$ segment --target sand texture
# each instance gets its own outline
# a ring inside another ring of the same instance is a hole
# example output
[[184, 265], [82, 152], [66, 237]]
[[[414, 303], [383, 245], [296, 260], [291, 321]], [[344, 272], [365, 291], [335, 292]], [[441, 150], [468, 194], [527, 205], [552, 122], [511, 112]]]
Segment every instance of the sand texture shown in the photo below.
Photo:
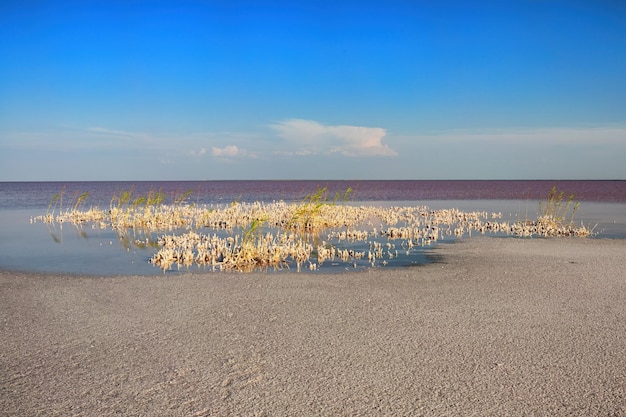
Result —
[[473, 238], [436, 249], [439, 262], [420, 267], [341, 274], [191, 274], [150, 277], [83, 277], [0, 272], [0, 415], [5, 416], [530, 416], [626, 416], [626, 240]]

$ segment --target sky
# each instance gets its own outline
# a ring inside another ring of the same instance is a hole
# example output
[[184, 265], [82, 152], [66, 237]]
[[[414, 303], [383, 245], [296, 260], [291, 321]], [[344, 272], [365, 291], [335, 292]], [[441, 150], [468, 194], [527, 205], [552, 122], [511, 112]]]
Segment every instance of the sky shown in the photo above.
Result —
[[436, 1], [184, 1], [58, 1], [6, 0], [0, 4], [0, 181], [315, 179], [626, 179], [626, 3], [618, 0]]

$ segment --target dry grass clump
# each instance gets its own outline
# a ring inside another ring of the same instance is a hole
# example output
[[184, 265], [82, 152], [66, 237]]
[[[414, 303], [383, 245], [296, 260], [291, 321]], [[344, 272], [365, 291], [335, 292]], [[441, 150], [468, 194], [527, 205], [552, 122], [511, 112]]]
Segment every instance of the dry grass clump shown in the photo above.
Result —
[[581, 203], [578, 202], [574, 203], [575, 194], [571, 194], [565, 200], [565, 192], [559, 192], [555, 186], [553, 186], [546, 200], [539, 203], [539, 213], [535, 221], [528, 221], [520, 222], [513, 227], [514, 233], [520, 236], [526, 237], [535, 235], [547, 237], [559, 237], [563, 236], [586, 237], [590, 235], [592, 231], [582, 224], [579, 226], [574, 226], [574, 216]]
[[295, 262], [299, 271], [304, 263], [310, 258], [313, 247], [292, 233], [260, 234], [253, 239], [245, 237], [241, 240], [240, 235], [221, 237], [215, 234], [211, 235], [190, 232], [180, 235], [172, 235], [164, 236], [159, 239], [159, 245], [163, 247], [149, 261], [166, 271], [174, 265], [189, 267], [194, 264], [209, 267], [213, 270], [234, 270], [246, 272], [261, 268], [269, 268], [280, 269], [288, 266], [291, 261]]
[[[131, 244], [130, 231], [150, 236], [161, 234], [158, 238], [135, 239], [134, 244], [139, 247], [153, 246], [159, 249], [150, 259], [151, 263], [166, 270], [176, 267], [202, 266], [217, 270], [250, 271], [256, 269], [283, 269], [294, 265], [299, 270], [306, 265], [313, 270], [326, 263], [342, 262], [352, 264], [384, 265], [401, 255], [410, 256], [416, 248], [426, 246], [447, 236], [460, 237], [474, 233], [490, 233], [521, 236], [588, 236], [591, 232], [583, 226], [573, 227], [573, 220], [578, 204], [573, 204], [573, 195], [564, 200], [564, 194], [553, 189], [536, 220], [512, 223], [501, 221], [501, 213], [467, 212], [456, 209], [432, 210], [425, 206], [397, 207], [356, 206], [347, 203], [351, 189], [330, 199], [326, 188], [320, 188], [299, 203], [273, 202], [236, 203], [202, 207], [184, 203], [190, 194], [173, 197], [173, 204], [165, 204], [166, 196], [158, 191], [135, 197], [130, 190], [113, 197], [108, 210], [93, 208], [79, 210], [88, 196], [82, 193], [63, 211], [62, 194], [54, 197], [46, 214], [31, 220], [52, 223], [70, 222], [78, 226], [92, 222], [92, 227], [109, 228], [117, 232], [125, 246]], [[201, 230], [213, 231], [213, 233], [197, 233]], [[58, 204], [59, 214], [55, 213]]]
[[318, 187], [316, 192], [305, 197], [301, 203], [292, 206], [293, 210], [290, 217], [286, 223], [286, 229], [302, 232], [312, 232], [322, 230], [331, 227], [339, 227], [346, 224], [346, 219], [337, 212], [337, 202], [347, 202], [353, 189], [348, 188], [344, 194], [336, 193], [332, 200], [329, 199], [327, 187]]
[[[166, 270], [175, 265], [181, 266], [200, 265], [222, 270], [248, 270], [260, 268], [284, 268], [294, 264], [299, 271], [307, 262], [310, 269], [316, 269], [324, 263], [339, 261], [346, 263], [365, 261], [371, 266], [382, 265], [404, 253], [409, 254], [414, 247], [429, 245], [447, 235], [461, 235], [461, 231], [481, 230], [484, 234], [489, 216], [486, 212], [462, 212], [458, 210], [430, 210], [426, 207], [381, 207], [310, 203], [306, 201], [306, 206], [281, 202], [268, 203], [240, 203], [206, 213], [204, 225], [215, 230], [229, 230], [232, 234], [226, 237], [192, 233], [167, 235], [158, 240], [162, 249], [151, 258], [151, 262]], [[357, 250], [352, 247], [361, 242], [367, 246], [368, 250]], [[243, 221], [250, 222], [243, 227]]]

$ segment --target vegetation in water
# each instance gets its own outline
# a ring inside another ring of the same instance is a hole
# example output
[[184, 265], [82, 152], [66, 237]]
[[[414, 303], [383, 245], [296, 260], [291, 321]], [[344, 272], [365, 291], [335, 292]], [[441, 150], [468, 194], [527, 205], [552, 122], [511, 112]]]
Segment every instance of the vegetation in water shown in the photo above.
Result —
[[304, 232], [309, 232], [318, 230], [322, 230], [327, 227], [333, 226], [324, 215], [324, 209], [334, 206], [339, 202], [348, 202], [353, 189], [349, 187], [344, 193], [337, 192], [332, 200], [328, 198], [328, 187], [319, 187], [315, 193], [305, 196], [301, 203], [297, 204], [291, 218], [287, 223], [287, 228], [295, 231]]
[[580, 204], [579, 202], [573, 203], [575, 195], [570, 193], [567, 199], [564, 198], [565, 194], [563, 191], [559, 192], [555, 186], [553, 186], [546, 201], [540, 203], [540, 218], [557, 225], [566, 225], [571, 227], [573, 223], [575, 214]]
[[545, 201], [539, 202], [539, 211], [536, 221], [527, 221], [522, 223], [526, 226], [525, 232], [521, 235], [530, 235], [534, 234], [545, 237], [566, 236], [570, 236], [585, 237], [591, 234], [592, 230], [583, 225], [577, 226], [574, 225], [574, 217], [580, 205], [580, 202], [574, 202], [575, 197], [573, 193], [566, 196], [566, 192], [558, 191], [556, 186], [553, 186], [550, 191]]
[[430, 245], [446, 236], [461, 237], [475, 233], [493, 233], [522, 236], [587, 236], [591, 232], [583, 226], [574, 227], [574, 215], [579, 206], [572, 195], [567, 196], [553, 188], [546, 201], [541, 203], [536, 221], [502, 222], [500, 213], [466, 212], [455, 209], [431, 210], [426, 207], [380, 207], [345, 204], [351, 198], [352, 188], [331, 197], [326, 187], [319, 187], [297, 203], [274, 202], [234, 203], [215, 206], [198, 206], [186, 203], [192, 193], [188, 191], [170, 197], [171, 204], [166, 204], [168, 197], [160, 190], [137, 196], [132, 188], [113, 195], [107, 211], [92, 207], [84, 211], [88, 193], [78, 194], [72, 201], [70, 210], [62, 211], [64, 190], [52, 198], [45, 215], [31, 220], [49, 223], [70, 222], [76, 226], [92, 223], [92, 228], [111, 229], [117, 232], [124, 247], [153, 248], [158, 249], [149, 261], [166, 271], [176, 265], [187, 267], [195, 264], [213, 269], [247, 271], [262, 268], [287, 268], [294, 264], [299, 271], [306, 264], [311, 269], [316, 269], [326, 263], [339, 263], [381, 266], [393, 261], [401, 254], [410, 255], [415, 248]]

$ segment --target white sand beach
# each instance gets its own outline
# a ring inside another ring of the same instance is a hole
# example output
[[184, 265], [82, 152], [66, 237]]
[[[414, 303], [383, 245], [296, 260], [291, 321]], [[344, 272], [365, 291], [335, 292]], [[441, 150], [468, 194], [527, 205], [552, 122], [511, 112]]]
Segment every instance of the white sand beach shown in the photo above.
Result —
[[626, 240], [568, 239], [471, 238], [461, 242], [436, 248], [439, 262], [424, 266], [342, 274], [313, 274], [215, 273], [149, 277], [96, 277], [0, 272], [0, 416], [339, 416], [469, 416], [626, 416]]

